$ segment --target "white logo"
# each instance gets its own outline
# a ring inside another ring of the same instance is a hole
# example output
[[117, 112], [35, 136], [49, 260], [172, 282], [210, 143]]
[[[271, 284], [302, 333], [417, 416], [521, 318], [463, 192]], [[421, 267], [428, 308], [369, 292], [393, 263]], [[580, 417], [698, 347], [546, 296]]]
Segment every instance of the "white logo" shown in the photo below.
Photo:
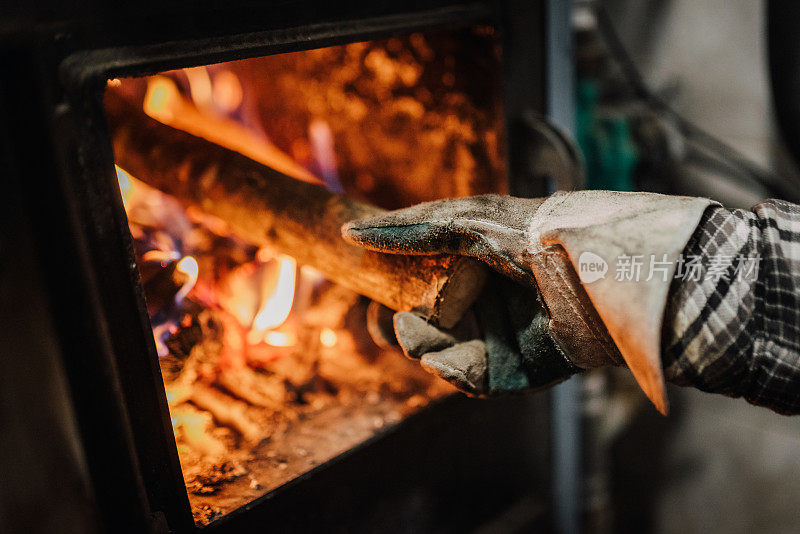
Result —
[[600, 279], [604, 278], [609, 268], [607, 262], [597, 254], [588, 251], [582, 253], [579, 257], [578, 268], [578, 273], [580, 280], [584, 283], [592, 283]]

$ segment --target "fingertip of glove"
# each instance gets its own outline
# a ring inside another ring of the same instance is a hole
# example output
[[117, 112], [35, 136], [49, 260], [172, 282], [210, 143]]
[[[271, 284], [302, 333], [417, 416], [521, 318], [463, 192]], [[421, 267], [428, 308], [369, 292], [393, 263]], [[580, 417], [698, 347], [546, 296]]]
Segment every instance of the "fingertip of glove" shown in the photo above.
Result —
[[476, 340], [455, 345], [438, 352], [431, 352], [424, 354], [420, 360], [420, 364], [426, 371], [439, 377], [452, 384], [461, 391], [470, 395], [476, 396], [485, 395], [487, 387], [487, 366], [485, 348], [483, 342]]
[[370, 250], [383, 251], [389, 249], [402, 248], [403, 243], [398, 234], [398, 228], [391, 226], [380, 226], [380, 221], [373, 219], [366, 219], [347, 222], [341, 228], [341, 235], [346, 242], [366, 248]]
[[347, 241], [354, 244], [359, 244], [363, 241], [364, 231], [369, 229], [369, 226], [364, 224], [364, 220], [353, 220], [355, 221], [350, 221], [342, 225], [340, 230], [343, 238]]
[[409, 223], [402, 214], [396, 211], [390, 212], [381, 213], [352, 220], [347, 222], [342, 225], [342, 232], [355, 232], [357, 233], [375, 231], [379, 231], [383, 229], [389, 229], [399, 226], [403, 226]]
[[395, 220], [388, 217], [356, 220], [344, 224], [341, 228], [341, 235], [345, 241], [369, 250], [398, 254], [423, 255], [437, 254], [448, 251], [441, 232], [438, 226], [428, 221], [409, 223]]
[[413, 359], [418, 359], [428, 352], [441, 350], [454, 344], [455, 340], [451, 335], [444, 332], [432, 325], [425, 319], [411, 312], [397, 312], [393, 318], [393, 322], [396, 338], [406, 356]]

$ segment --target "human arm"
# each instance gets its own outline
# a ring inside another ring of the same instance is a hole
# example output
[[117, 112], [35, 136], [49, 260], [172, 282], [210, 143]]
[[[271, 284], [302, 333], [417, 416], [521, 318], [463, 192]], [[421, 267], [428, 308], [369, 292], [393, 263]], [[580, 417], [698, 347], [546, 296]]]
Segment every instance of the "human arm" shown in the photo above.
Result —
[[[721, 315], [697, 310], [694, 319], [689, 311], [696, 304], [697, 290], [687, 292], [683, 301], [676, 300], [685, 280], [674, 277], [685, 247], [697, 245], [710, 220], [707, 213], [744, 215], [717, 207], [707, 200], [640, 193], [583, 192], [557, 194], [545, 200], [517, 199], [495, 195], [424, 204], [380, 218], [351, 223], [344, 228], [345, 237], [368, 248], [405, 254], [455, 253], [479, 257], [500, 273], [478, 301], [468, 332], [444, 333], [410, 314], [398, 314], [394, 320], [399, 342], [409, 356], [421, 358], [423, 366], [473, 395], [490, 395], [505, 391], [540, 387], [563, 379], [583, 369], [620, 364], [628, 366], [647, 395], [662, 412], [666, 411], [662, 364], [663, 356], [668, 380], [723, 393], [737, 394], [730, 383], [712, 381], [698, 353], [686, 352], [704, 343], [695, 333], [709, 334]], [[656, 258], [667, 266], [659, 276], [626, 279], [613, 271], [598, 279], [580, 280], [581, 259], [586, 251], [610, 265], [622, 257]], [[763, 329], [765, 341], [754, 344], [763, 349], [749, 357], [733, 358], [724, 346], [733, 369], [765, 382], [774, 333]], [[797, 245], [775, 245], [774, 240], [760, 239], [759, 243], [785, 258], [771, 272], [784, 283], [782, 272], [796, 272]], [[798, 224], [789, 216], [793, 206], [784, 204], [785, 218], [763, 222], [762, 237], [787, 235]], [[790, 313], [782, 315], [783, 332], [796, 323], [797, 302]], [[783, 341], [781, 346], [783, 367], [798, 352]], [[724, 248], [735, 236], [725, 236], [729, 223], [713, 239]], [[764, 322], [774, 315], [776, 304], [753, 316]], [[769, 398], [769, 393], [756, 394], [751, 386], [748, 399]], [[775, 297], [760, 302], [785, 302], [786, 296], [778, 292]], [[706, 262], [713, 251], [707, 247], [699, 252]], [[710, 291], [703, 309], [717, 302]], [[683, 328], [682, 318], [694, 324], [694, 331]], [[792, 395], [791, 389], [773, 394], [781, 398]], [[762, 403], [780, 411], [793, 409]], [[713, 335], [705, 343], [713, 346]]]
[[[698, 280], [691, 276], [676, 277], [672, 284], [666, 310], [662, 344], [662, 357], [666, 380], [676, 384], [695, 387], [704, 391], [745, 398], [749, 402], [786, 414], [800, 412], [800, 207], [787, 202], [768, 200], [749, 210], [731, 210], [715, 206], [706, 211], [683, 254], [685, 258], [700, 257], [704, 269]], [[719, 271], [708, 277], [709, 268], [713, 263]]]

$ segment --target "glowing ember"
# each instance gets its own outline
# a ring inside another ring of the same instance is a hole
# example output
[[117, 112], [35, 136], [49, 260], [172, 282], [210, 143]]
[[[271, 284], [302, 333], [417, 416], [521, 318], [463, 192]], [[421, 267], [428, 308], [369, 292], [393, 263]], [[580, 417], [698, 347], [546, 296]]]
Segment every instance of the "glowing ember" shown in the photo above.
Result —
[[323, 346], [328, 347], [333, 347], [337, 344], [338, 338], [334, 330], [326, 327], [321, 330], [320, 335], [320, 341]]
[[173, 110], [176, 105], [176, 100], [179, 96], [173, 82], [167, 78], [160, 76], [155, 76], [148, 80], [148, 91], [143, 105], [145, 113], [149, 116], [162, 120], [165, 122], [171, 119], [173, 114]]

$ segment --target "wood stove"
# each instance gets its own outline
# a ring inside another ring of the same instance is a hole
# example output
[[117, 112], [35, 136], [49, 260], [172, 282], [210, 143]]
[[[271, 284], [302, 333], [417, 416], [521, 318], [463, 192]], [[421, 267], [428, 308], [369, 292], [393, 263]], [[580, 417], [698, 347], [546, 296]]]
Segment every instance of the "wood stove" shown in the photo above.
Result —
[[[347, 163], [334, 165], [325, 154], [342, 157], [329, 140], [358, 135], [318, 109], [316, 122], [303, 119], [289, 103], [269, 111], [276, 129], [265, 132], [279, 151], [308, 172], [324, 179], [329, 188], [391, 208], [428, 198], [494, 191], [533, 196], [548, 193], [549, 177], [531, 172], [527, 158], [531, 143], [526, 116], [553, 113], [559, 100], [550, 74], [560, 66], [550, 49], [554, 8], [546, 2], [508, 1], [497, 3], [436, 1], [351, 3], [346, 6], [312, 2], [234, 3], [223, 7], [209, 3], [186, 6], [176, 2], [124, 5], [79, 3], [68, 13], [60, 6], [8, 6], [2, 31], [2, 115], [8, 189], [4, 204], [3, 288], [7, 371], [3, 379], [5, 425], [10, 436], [0, 458], [18, 492], [4, 494], [0, 525], [16, 528], [29, 524], [43, 531], [216, 532], [330, 530], [449, 531], [473, 527], [549, 527], [554, 519], [550, 412], [547, 394], [477, 402], [449, 392], [385, 349], [352, 349], [359, 369], [378, 369], [387, 374], [369, 386], [351, 387], [325, 373], [294, 381], [267, 364], [267, 376], [280, 378], [281, 399], [292, 397], [293, 412], [272, 408], [268, 434], [263, 419], [245, 423], [220, 414], [220, 395], [236, 396], [237, 405], [248, 404], [247, 394], [236, 395], [236, 379], [224, 386], [216, 374], [205, 397], [196, 395], [179, 407], [169, 396], [177, 392], [164, 360], [180, 352], [178, 334], [199, 329], [203, 313], [182, 308], [167, 336], [159, 337], [157, 294], [148, 289], [148, 282], [166, 278], [160, 268], [149, 278], [144, 256], [162, 248], [140, 248], [141, 228], [124, 193], [134, 179], [116, 165], [104, 94], [134, 95], [140, 110], [157, 100], [159, 87], [187, 100], [196, 111], [203, 82], [185, 77], [230, 71], [238, 76], [221, 99], [260, 96], [261, 111], [270, 102], [263, 90], [307, 104], [309, 95], [246, 80], [249, 73], [278, 72], [317, 53], [316, 63], [327, 65], [355, 50], [375, 51], [373, 72], [379, 79], [383, 62], [412, 48], [448, 49], [448, 68], [434, 62], [432, 81], [419, 82], [411, 71], [406, 86], [426, 91], [434, 103], [456, 92], [484, 125], [476, 140], [460, 141], [474, 180], [459, 181], [459, 165], [435, 171], [420, 183], [393, 175], [390, 158], [366, 164], [351, 146]], [[341, 351], [342, 335], [355, 346], [364, 343], [366, 301], [347, 294], [350, 303], [337, 324], [324, 324], [312, 333], [317, 353]], [[192, 478], [186, 476], [192, 440], [184, 435], [212, 420], [213, 448], [249, 440], [246, 455], [232, 456]], [[259, 263], [279, 280], [280, 258], [258, 258], [260, 251], [238, 244], [231, 255], [246, 255], [230, 284], [253, 284], [247, 265]], [[193, 266], [182, 252], [168, 261], [156, 260], [176, 284], [168, 299], [198, 290], [186, 285]], [[254, 343], [274, 362], [284, 336], [297, 336], [299, 330], [280, 330], [287, 317], [260, 330]], [[334, 433], [345, 425], [356, 433], [333, 448], [299, 438], [315, 425], [320, 436]], [[296, 90], [324, 77], [311, 67], [289, 71]], [[414, 99], [392, 95], [403, 116], [426, 116]], [[422, 154], [407, 153], [396, 159], [412, 170]], [[246, 318], [249, 335], [263, 301]], [[387, 140], [412, 153], [401, 135]], [[230, 317], [240, 302], [217, 307]], [[383, 109], [384, 102], [374, 95], [375, 105], [360, 115]], [[359, 91], [357, 76], [340, 92]], [[286, 124], [303, 124], [303, 134], [288, 132]], [[406, 379], [392, 392], [390, 375]], [[454, 67], [462, 87], [452, 91]], [[339, 411], [306, 408], [316, 402]], [[195, 278], [203, 258], [194, 258]], [[306, 286], [293, 278], [295, 292]]]

